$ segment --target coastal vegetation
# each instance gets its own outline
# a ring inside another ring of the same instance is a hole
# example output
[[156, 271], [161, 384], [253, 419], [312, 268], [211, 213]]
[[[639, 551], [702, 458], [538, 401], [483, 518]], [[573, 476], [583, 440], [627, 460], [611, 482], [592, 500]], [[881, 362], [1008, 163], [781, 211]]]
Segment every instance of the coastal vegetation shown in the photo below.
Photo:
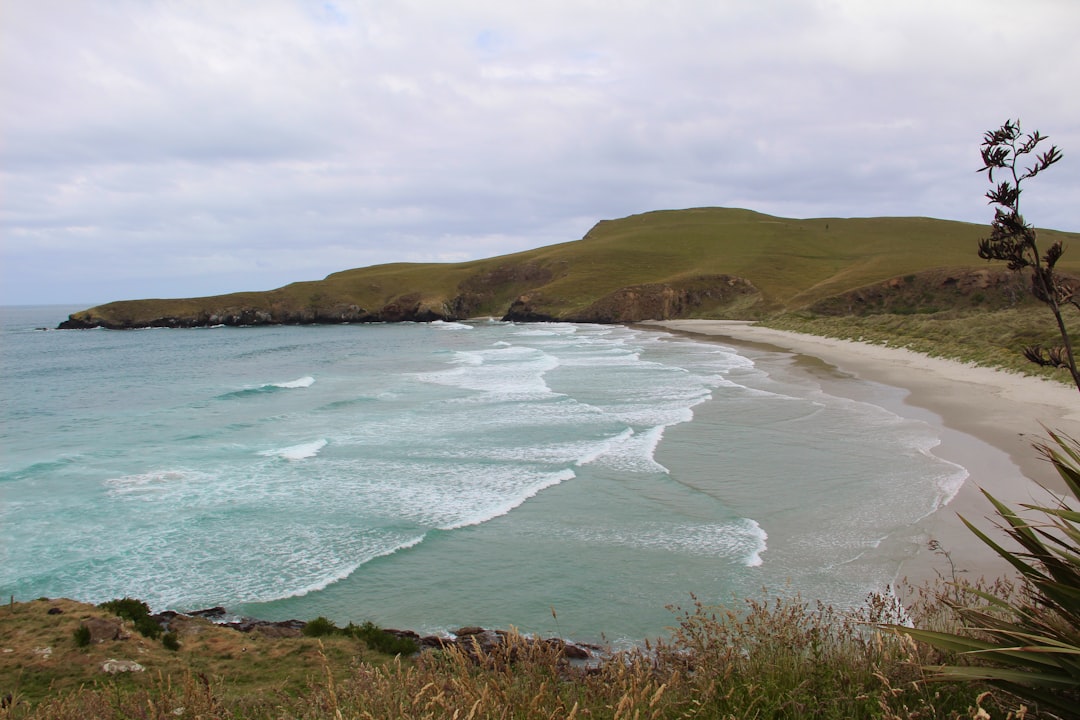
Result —
[[[969, 529], [1018, 571], [1018, 588], [973, 590], [980, 604], [945, 598], [946, 604], [954, 610], [962, 625], [962, 631], [941, 631], [922, 627], [905, 630], [910, 636], [943, 649], [979, 659], [975, 665], [941, 667], [937, 671], [942, 678], [984, 680], [1066, 717], [1074, 714], [1080, 700], [1080, 514], [1062, 498], [1055, 507], [1024, 504], [1025, 516], [985, 492], [1013, 546], [1009, 549], [965, 520]], [[1072, 496], [1080, 498], [1080, 441], [1050, 432], [1052, 444], [1041, 444], [1037, 448], [1058, 471]]]
[[[39, 599], [0, 608], [0, 718], [468, 718], [929, 718], [1024, 717], [1020, 703], [1008, 695], [968, 681], [925, 682], [933, 673], [923, 667], [966, 661], [885, 625], [904, 619], [923, 627], [958, 630], [957, 618], [943, 600], [964, 591], [941, 583], [911, 591], [912, 603], [903, 611], [891, 597], [874, 595], [861, 608], [843, 611], [794, 598], [742, 600], [724, 608], [693, 603], [687, 610], [674, 609], [670, 636], [633, 650], [603, 655], [589, 662], [569, 661], [562, 644], [530, 641], [511, 630], [494, 646], [453, 645], [416, 654], [390, 654], [370, 648], [362, 633], [343, 632], [324, 620], [311, 632], [283, 638], [257, 630], [246, 634], [196, 618], [173, 619], [179, 648], [172, 650], [136, 631], [131, 620], [118, 620], [109, 610], [67, 600]], [[72, 638], [77, 628], [112, 618], [121, 624], [116, 635], [81, 645]]]
[[1039, 366], [1059, 368], [1068, 371], [1075, 385], [1080, 389], [1080, 376], [1074, 355], [1070, 333], [1063, 316], [1063, 310], [1070, 305], [1079, 310], [1074, 281], [1060, 276], [1055, 267], [1065, 252], [1061, 240], [1050, 243], [1044, 251], [1040, 251], [1037, 231], [1019, 213], [1022, 185], [1060, 160], [1063, 154], [1055, 145], [1036, 157], [1034, 163], [1027, 167], [1021, 165], [1046, 138], [1038, 131], [1023, 136], [1019, 121], [1008, 120], [998, 129], [986, 133], [981, 149], [984, 168], [992, 185], [995, 170], [1007, 177], [985, 195], [996, 208], [990, 236], [979, 242], [979, 256], [984, 259], [1005, 261], [1011, 271], [1030, 270], [1032, 295], [1052, 312], [1062, 343], [1045, 349], [1041, 343], [1024, 348], [1025, 358]]

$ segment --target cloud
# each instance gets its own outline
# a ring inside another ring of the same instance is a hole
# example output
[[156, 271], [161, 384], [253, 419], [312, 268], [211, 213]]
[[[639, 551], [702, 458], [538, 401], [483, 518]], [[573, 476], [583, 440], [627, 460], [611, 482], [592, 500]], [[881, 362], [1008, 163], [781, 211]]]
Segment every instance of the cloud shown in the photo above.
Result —
[[1067, 0], [1033, 0], [1020, 15], [1002, 0], [892, 3], [813, 0], [720, 1], [559, 0], [527, 7], [482, 0], [456, 2], [267, 0], [259, 3], [117, 0], [107, 3], [14, 0], [0, 8], [0, 242], [3, 302], [97, 302], [150, 295], [191, 295], [279, 285], [356, 266], [401, 260], [460, 260], [580, 238], [597, 220], [662, 208], [723, 204], [791, 216], [926, 215], [986, 223], [985, 179], [976, 173], [980, 135], [1010, 116], [1048, 132], [1067, 158], [1030, 187], [1024, 210], [1041, 225], [1080, 231], [1080, 162], [1080, 98], [1070, 91], [1080, 56], [1071, 31], [1080, 24], [1080, 6]]

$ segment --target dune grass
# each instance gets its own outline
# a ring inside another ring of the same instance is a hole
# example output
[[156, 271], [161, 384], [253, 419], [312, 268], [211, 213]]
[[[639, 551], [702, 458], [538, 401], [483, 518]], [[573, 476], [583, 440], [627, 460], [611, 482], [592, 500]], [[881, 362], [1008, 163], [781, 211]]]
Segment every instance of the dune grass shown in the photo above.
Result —
[[[1022, 353], [1024, 346], [1038, 343], [1049, 346], [1061, 344], [1050, 312], [1038, 305], [994, 311], [943, 312], [928, 314], [881, 314], [862, 316], [825, 317], [799, 313], [778, 315], [765, 319], [762, 324], [776, 329], [905, 348], [934, 357], [939, 357], [1043, 377], [1067, 384], [1073, 383], [1066, 370], [1038, 367], [1025, 359]], [[1080, 336], [1080, 321], [1073, 317], [1067, 323], [1074, 338]]]

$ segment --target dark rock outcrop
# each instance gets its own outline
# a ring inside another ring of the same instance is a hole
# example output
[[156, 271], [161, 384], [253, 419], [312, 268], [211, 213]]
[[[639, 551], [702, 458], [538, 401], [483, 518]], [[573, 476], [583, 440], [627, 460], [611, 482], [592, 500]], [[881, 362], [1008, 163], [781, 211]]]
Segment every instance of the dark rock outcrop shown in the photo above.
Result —
[[117, 618], [96, 618], [92, 617], [83, 620], [81, 624], [89, 630], [90, 638], [90, 642], [96, 644], [109, 641], [125, 639], [126, 635], [123, 629], [122, 621]]
[[[183, 614], [167, 611], [153, 616], [165, 630], [180, 629], [185, 620], [190, 621], [194, 618], [210, 621], [217, 625], [245, 633], [257, 632], [267, 637], [300, 637], [307, 623], [299, 620], [267, 621], [250, 618], [228, 619], [232, 617], [225, 608], [219, 606]], [[387, 629], [383, 631], [398, 638], [412, 640], [420, 650], [443, 650], [455, 648], [472, 657], [491, 654], [506, 644], [510, 635], [506, 631], [486, 629], [478, 626], [465, 626], [447, 635], [431, 635], [423, 636], [411, 630]], [[603, 651], [598, 646], [569, 642], [556, 638], [523, 637], [525, 644], [539, 643], [555, 651], [566, 660], [585, 660]]]
[[597, 300], [582, 311], [567, 319], [578, 322], [613, 323], [636, 322], [644, 320], [664, 320], [689, 317], [706, 309], [711, 310], [740, 301], [754, 298], [760, 294], [757, 288], [745, 279], [728, 275], [700, 276], [680, 282], [646, 284], [624, 287]]
[[[511, 635], [507, 631], [486, 629], [479, 627], [465, 627], [454, 631], [450, 636], [438, 636], [434, 635], [419, 637], [414, 633], [391, 630], [387, 632], [414, 640], [422, 650], [443, 650], [454, 648], [469, 657], [478, 659], [499, 652], [510, 642]], [[594, 645], [573, 643], [557, 638], [547, 638], [514, 636], [526, 646], [540, 645], [549, 649], [565, 660], [582, 661], [602, 654], [604, 649]]]
[[931, 313], [947, 310], [975, 308], [983, 310], [998, 310], [1028, 304], [1034, 302], [1030, 290], [1030, 274], [1011, 271], [1005, 268], [959, 269], [939, 268], [897, 277], [836, 295], [814, 303], [807, 309], [815, 314], [834, 316], [854, 315]]
[[515, 299], [503, 319], [509, 321], [528, 322], [561, 321], [600, 323], [620, 323], [692, 317], [703, 312], [716, 312], [731, 305], [748, 306], [760, 298], [760, 291], [746, 279], [728, 275], [705, 275], [664, 283], [653, 283], [623, 287], [596, 300], [581, 310], [561, 317], [554, 316], [545, 309], [557, 304], [539, 292], [524, 294]]
[[353, 304], [336, 304], [325, 307], [311, 307], [300, 310], [241, 308], [235, 308], [141, 320], [106, 317], [87, 311], [73, 314], [58, 325], [58, 329], [93, 329], [100, 328], [121, 330], [149, 327], [172, 328], [189, 328], [222, 326], [243, 327], [273, 325], [333, 324], [395, 322], [429, 322], [437, 320], [453, 320], [461, 319], [446, 306], [426, 304], [415, 293], [392, 301], [375, 312]]
[[543, 295], [539, 293], [521, 295], [514, 300], [503, 317], [503, 321], [522, 322], [550, 322], [560, 319], [540, 309], [544, 306]]

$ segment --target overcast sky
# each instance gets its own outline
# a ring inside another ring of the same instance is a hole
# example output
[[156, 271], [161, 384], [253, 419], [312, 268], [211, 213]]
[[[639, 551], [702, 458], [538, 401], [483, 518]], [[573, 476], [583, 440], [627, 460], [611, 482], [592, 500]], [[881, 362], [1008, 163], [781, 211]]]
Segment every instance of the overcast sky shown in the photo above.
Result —
[[0, 304], [70, 303], [87, 306], [126, 298], [190, 296], [271, 288], [353, 267], [396, 261], [456, 261], [497, 255], [580, 238], [597, 221], [651, 210], [705, 206], [742, 207], [785, 217], [926, 216], [985, 223], [991, 218], [977, 151], [983, 133], [1012, 116], [1064, 149], [1065, 160], [1030, 184], [1022, 209], [1039, 226], [1080, 232], [1080, 3], [1075, 0], [542, 0], [250, 0], [1, 0], [0, 10]]

